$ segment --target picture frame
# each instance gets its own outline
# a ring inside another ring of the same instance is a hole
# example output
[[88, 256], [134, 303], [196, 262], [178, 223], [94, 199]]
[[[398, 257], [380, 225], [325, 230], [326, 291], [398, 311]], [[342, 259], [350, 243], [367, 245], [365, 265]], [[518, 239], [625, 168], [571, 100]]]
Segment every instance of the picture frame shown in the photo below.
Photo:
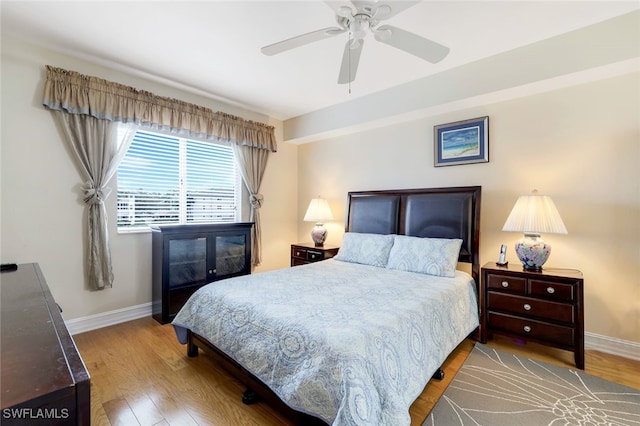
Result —
[[489, 116], [475, 118], [434, 126], [434, 166], [436, 167], [467, 164], [489, 162]]

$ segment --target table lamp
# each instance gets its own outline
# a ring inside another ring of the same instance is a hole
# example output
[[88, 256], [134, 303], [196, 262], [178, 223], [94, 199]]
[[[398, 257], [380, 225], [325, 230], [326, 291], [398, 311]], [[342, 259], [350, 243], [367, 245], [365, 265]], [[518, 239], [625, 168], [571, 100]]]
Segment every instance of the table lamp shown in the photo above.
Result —
[[324, 199], [318, 197], [311, 200], [303, 220], [305, 221], [316, 222], [311, 234], [315, 246], [322, 247], [327, 236], [327, 231], [323, 224], [326, 220], [333, 220], [333, 216], [330, 209], [328, 202]]
[[534, 190], [531, 195], [524, 195], [519, 197], [504, 225], [502, 231], [524, 232], [524, 237], [515, 244], [515, 251], [525, 270], [541, 271], [543, 265], [549, 257], [551, 249], [550, 245], [541, 238], [540, 233], [548, 233], [567, 234], [567, 230], [554, 203], [550, 197], [538, 194], [538, 190]]

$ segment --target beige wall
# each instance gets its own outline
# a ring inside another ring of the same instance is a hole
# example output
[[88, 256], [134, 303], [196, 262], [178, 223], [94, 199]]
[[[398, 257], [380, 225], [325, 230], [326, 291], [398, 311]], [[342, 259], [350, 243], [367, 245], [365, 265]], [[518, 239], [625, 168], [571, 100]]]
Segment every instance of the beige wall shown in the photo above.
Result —
[[[516, 261], [512, 246], [519, 235], [499, 231], [517, 196], [536, 188], [554, 198], [570, 234], [545, 236], [554, 247], [548, 267], [580, 268], [585, 274], [586, 331], [640, 343], [640, 175], [638, 168], [640, 157], [640, 75], [636, 73], [532, 96], [424, 117], [417, 120], [299, 146], [282, 142], [282, 124], [275, 120], [280, 150], [271, 156], [261, 191], [266, 198], [262, 209], [264, 261], [258, 272], [289, 265], [289, 243], [308, 240], [312, 225], [301, 221], [310, 198], [319, 194], [330, 201], [336, 220], [328, 224], [330, 243], [340, 244], [343, 229], [346, 192], [351, 190], [472, 185], [483, 185], [481, 262], [494, 261], [500, 243], [509, 244], [508, 260]], [[270, 121], [267, 117], [142, 78], [36, 48], [2, 36], [2, 98], [0, 168], [0, 260], [4, 262], [39, 262], [67, 320], [147, 303], [151, 295], [150, 234], [118, 235], [112, 220], [110, 225], [115, 282], [114, 288], [96, 293], [86, 288], [82, 260], [83, 246], [82, 225], [85, 210], [79, 201], [79, 179], [50, 113], [40, 105], [45, 64], [74, 70], [260, 121]], [[490, 163], [440, 168], [433, 168], [432, 125], [485, 115], [490, 116]], [[107, 201], [108, 212], [115, 218], [115, 196]]]
[[[481, 230], [481, 263], [495, 261], [501, 243], [508, 243], [508, 261], [518, 262], [512, 246], [521, 235], [500, 231], [517, 197], [535, 188], [553, 198], [569, 231], [569, 235], [544, 235], [553, 248], [547, 267], [581, 269], [585, 278], [585, 319], [587, 332], [640, 343], [640, 74], [636, 73], [548, 92], [456, 111], [313, 143], [301, 145], [298, 153], [299, 185], [298, 210], [298, 240], [308, 240], [312, 224], [300, 221], [309, 199], [319, 194], [328, 199], [336, 219], [327, 225], [329, 232], [328, 242], [339, 245], [343, 233], [346, 193], [353, 190], [479, 185], [483, 186]], [[433, 168], [433, 125], [486, 115], [490, 117], [490, 163]]]
[[[64, 310], [63, 315], [67, 320], [144, 304], [151, 301], [151, 237], [149, 233], [118, 235], [113, 218], [109, 223], [115, 282], [113, 288], [102, 291], [91, 291], [87, 289], [83, 266], [83, 223], [85, 210], [80, 200], [79, 175], [66, 150], [51, 113], [41, 106], [45, 64], [61, 67], [150, 91], [162, 96], [169, 96], [277, 126], [277, 137], [281, 142], [282, 126], [279, 121], [214, 100], [182, 91], [127, 73], [119, 72], [22, 43], [2, 35], [2, 71], [1, 160], [0, 258], [2, 262], [38, 262], [57, 301]], [[297, 166], [297, 146], [279, 142], [279, 151], [270, 156], [261, 191], [265, 198], [261, 213], [263, 220], [263, 263], [258, 270], [273, 269], [289, 265], [289, 244], [296, 239]], [[108, 186], [114, 191], [105, 204], [110, 218], [116, 217], [115, 177]]]

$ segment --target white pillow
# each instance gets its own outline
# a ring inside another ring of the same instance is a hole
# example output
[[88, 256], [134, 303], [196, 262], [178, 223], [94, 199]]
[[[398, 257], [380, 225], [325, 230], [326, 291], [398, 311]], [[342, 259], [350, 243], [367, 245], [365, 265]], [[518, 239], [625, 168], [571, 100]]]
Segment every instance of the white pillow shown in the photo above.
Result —
[[394, 243], [394, 235], [389, 235], [348, 232], [344, 234], [342, 244], [337, 254], [334, 259], [346, 262], [357, 263], [381, 267], [386, 267], [391, 248]]
[[390, 252], [387, 268], [445, 277], [454, 277], [462, 241], [462, 239], [454, 239], [425, 238], [396, 235], [394, 243]]

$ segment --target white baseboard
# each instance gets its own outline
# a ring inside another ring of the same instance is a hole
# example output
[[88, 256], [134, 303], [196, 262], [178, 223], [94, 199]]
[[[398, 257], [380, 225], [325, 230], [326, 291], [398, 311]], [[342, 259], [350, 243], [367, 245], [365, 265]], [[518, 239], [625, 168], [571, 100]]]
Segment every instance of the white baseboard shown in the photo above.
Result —
[[[65, 321], [70, 334], [73, 335], [137, 319], [152, 315], [152, 305], [150, 302], [144, 304], [138, 305]], [[592, 333], [585, 332], [585, 349], [591, 349], [615, 355], [640, 361], [640, 343], [619, 339], [609, 337]]]
[[64, 321], [71, 335], [77, 334], [101, 328], [141, 318], [151, 316], [152, 312], [152, 305], [150, 301], [147, 303], [88, 316], [78, 318]]
[[587, 332], [585, 332], [585, 349], [590, 349], [640, 361], [640, 343], [610, 337]]

